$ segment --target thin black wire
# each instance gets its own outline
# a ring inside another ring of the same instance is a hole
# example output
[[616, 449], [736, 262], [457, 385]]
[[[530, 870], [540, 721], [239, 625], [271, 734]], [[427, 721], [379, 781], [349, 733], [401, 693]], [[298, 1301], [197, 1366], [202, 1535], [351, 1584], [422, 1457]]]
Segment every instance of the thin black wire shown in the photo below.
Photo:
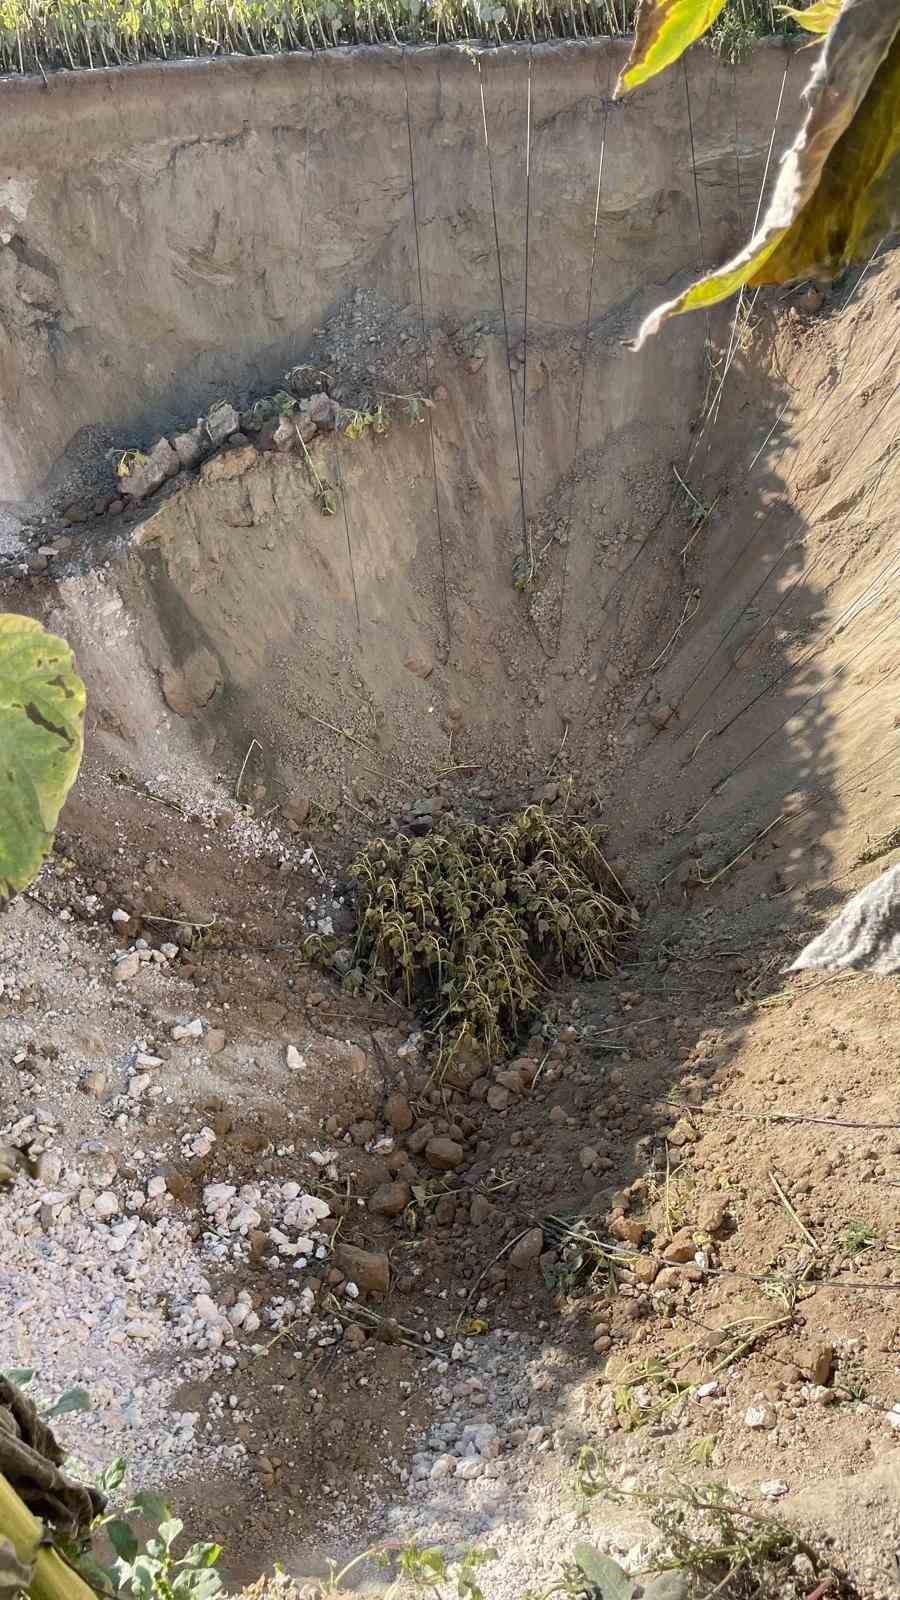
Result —
[[[751, 594], [739, 613], [726, 630], [679, 697], [678, 706], [682, 706], [693, 688], [712, 660], [739, 624], [749, 607], [773, 574], [790, 554], [792, 546], [788, 546]], [[829, 481], [808, 513], [792, 512], [805, 523], [809, 523], [823, 500], [827, 497], [871, 432], [872, 428], [900, 388], [899, 381], [874, 417], [866, 421], [865, 431], [860, 435], [842, 464], [836, 476]], [[735, 669], [733, 662], [712, 687], [681, 728], [682, 734], [692, 725], [703, 708]], [[764, 517], [755, 532], [738, 553], [724, 575], [723, 582], [757, 539], [765, 526], [779, 508], [776, 504]], [[846, 414], [846, 402], [840, 409], [834, 425]], [[819, 449], [828, 437], [830, 428], [818, 443]]]
[[[426, 391], [432, 389], [424, 304], [423, 279], [418, 226], [412, 130], [409, 96], [407, 50], [404, 46], [403, 57], [405, 100], [410, 172], [410, 187], [417, 273], [424, 384]], [[436, 452], [431, 407], [427, 405], [426, 409], [433, 477], [433, 493], [435, 517], [441, 564], [443, 605], [445, 626], [445, 648], [449, 658], [452, 642], [449, 600], [444, 541], [436, 465]]]
[[[706, 271], [706, 256], [696, 159], [691, 99], [686, 54], [681, 56], [690, 145], [691, 167], [695, 199], [699, 253], [700, 274], [704, 275]], [[711, 326], [710, 313], [708, 309], [705, 313], [706, 329], [706, 339], [705, 344], [708, 367], [710, 366]]]
[[527, 529], [524, 524], [525, 489], [527, 457], [528, 348], [528, 314], [531, 178], [532, 83], [533, 71], [533, 50], [529, 49], [528, 65], [525, 160], [526, 191], [525, 208], [524, 262], [523, 356], [522, 439], [521, 451], [522, 471], [523, 521], [523, 548], [527, 548]]
[[[787, 677], [799, 671], [827, 646], [827, 638], [812, 648], [796, 662], [785, 668], [782, 673], [762, 689], [745, 704], [720, 728], [715, 731], [715, 738], [722, 737], [743, 715], [775, 689]], [[803, 571], [784, 594], [757, 631], [741, 650], [742, 655], [749, 650], [802, 582], [806, 581], [813, 570], [825, 558], [824, 549]], [[883, 577], [897, 558], [893, 557], [853, 604], [864, 602], [869, 589]], [[870, 499], [878, 490], [885, 475], [889, 461], [886, 460], [870, 493]], [[852, 514], [852, 507], [834, 530], [836, 534]]]
[[525, 494], [521, 451], [511, 363], [511, 352], [496, 202], [492, 156], [488, 131], [482, 67], [480, 59], [476, 59], [478, 73], [485, 145], [487, 154], [490, 198], [498, 277], [501, 312], [504, 329], [508, 383], [520, 496], [523, 536], [523, 548], [527, 551], [527, 527]]
[[[579, 385], [571, 474], [568, 521], [568, 535], [564, 549], [560, 604], [560, 615], [555, 655], [560, 653], [567, 588], [568, 560], [572, 534], [571, 525], [574, 505], [575, 487], [581, 432], [587, 356], [592, 315], [593, 291], [596, 263], [601, 193], [609, 111], [609, 95], [612, 67], [609, 55], [607, 61], [607, 78], [595, 199], [591, 254], [581, 355]], [[605, 608], [617, 586], [615, 584], [600, 609]], [[644, 547], [643, 543], [634, 558], [638, 558]]]
[[351, 579], [353, 590], [358, 633], [361, 628], [359, 601], [349, 521], [340, 455], [340, 444], [336, 438], [334, 448], [334, 455], [340, 496], [344, 520]]
[[736, 181], [738, 201], [739, 225], [743, 234], [743, 205], [742, 168], [740, 151], [737, 72], [736, 65], [732, 66], [734, 125], [734, 133], [736, 176]]

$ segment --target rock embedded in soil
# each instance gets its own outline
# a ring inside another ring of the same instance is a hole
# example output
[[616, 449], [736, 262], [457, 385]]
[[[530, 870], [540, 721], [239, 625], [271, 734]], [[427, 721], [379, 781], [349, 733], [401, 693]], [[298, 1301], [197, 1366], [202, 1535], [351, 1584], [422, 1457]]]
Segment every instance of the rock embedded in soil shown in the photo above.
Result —
[[800, 1364], [803, 1370], [809, 1372], [812, 1382], [820, 1387], [828, 1384], [833, 1374], [834, 1364], [834, 1349], [832, 1345], [825, 1344], [810, 1346], [801, 1356]]
[[613, 1218], [609, 1225], [609, 1231], [612, 1236], [619, 1241], [634, 1245], [640, 1245], [644, 1238], [645, 1230], [644, 1224], [637, 1219], [618, 1216]]
[[206, 430], [213, 446], [220, 446], [232, 434], [238, 431], [240, 426], [240, 417], [233, 405], [226, 401], [221, 401], [211, 409], [206, 419]]
[[251, 443], [227, 449], [205, 461], [201, 468], [201, 479], [206, 483], [229, 481], [241, 476], [255, 466], [258, 459], [256, 448]]
[[387, 1121], [396, 1133], [405, 1133], [412, 1127], [414, 1119], [413, 1114], [406, 1096], [396, 1091], [388, 1097], [385, 1103], [384, 1114]]
[[447, 1136], [439, 1136], [429, 1139], [425, 1147], [425, 1156], [429, 1165], [436, 1170], [452, 1170], [461, 1165], [465, 1156], [463, 1146]]
[[202, 427], [198, 424], [195, 428], [173, 436], [171, 443], [182, 469], [189, 469], [197, 465], [205, 451], [207, 442]]
[[750, 1405], [744, 1415], [745, 1426], [754, 1430], [768, 1430], [774, 1428], [777, 1422], [777, 1414], [773, 1406], [763, 1398], [759, 1398]]
[[166, 480], [180, 469], [179, 459], [166, 438], [161, 438], [143, 460], [138, 460], [120, 480], [120, 487], [122, 495], [136, 501], [142, 500], [156, 491]]
[[517, 1242], [511, 1251], [508, 1258], [510, 1266], [518, 1270], [524, 1270], [531, 1266], [540, 1256], [544, 1248], [544, 1241], [543, 1230], [538, 1226], [527, 1231]]
[[368, 1209], [375, 1214], [390, 1217], [398, 1216], [405, 1210], [412, 1197], [412, 1191], [407, 1183], [400, 1181], [380, 1185], [368, 1200]]
[[390, 1282], [390, 1269], [387, 1254], [370, 1251], [344, 1243], [337, 1243], [333, 1253], [334, 1264], [346, 1278], [368, 1293], [383, 1296], [387, 1295]]
[[711, 1234], [716, 1234], [722, 1227], [726, 1219], [729, 1202], [729, 1195], [710, 1194], [702, 1197], [697, 1208], [697, 1226], [700, 1231]]

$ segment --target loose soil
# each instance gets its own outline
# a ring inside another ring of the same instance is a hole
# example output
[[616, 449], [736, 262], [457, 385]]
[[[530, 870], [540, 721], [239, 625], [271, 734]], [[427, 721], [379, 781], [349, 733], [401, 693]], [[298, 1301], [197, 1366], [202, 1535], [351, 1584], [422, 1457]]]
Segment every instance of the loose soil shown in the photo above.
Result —
[[[721, 401], [686, 470], [691, 500], [635, 429], [580, 470], [562, 520], [560, 478], [533, 525], [555, 539], [525, 594], [512, 588], [509, 520], [472, 524], [479, 557], [450, 582], [450, 633], [441, 649], [442, 581], [434, 545], [418, 540], [429, 468], [426, 422], [335, 445], [344, 484], [369, 497], [359, 637], [335, 551], [345, 530], [318, 519], [305, 462], [263, 454], [234, 482], [187, 477], [130, 521], [107, 516], [59, 554], [9, 576], [6, 605], [39, 614], [75, 639], [92, 699], [87, 758], [46, 873], [3, 917], [0, 1137], [60, 1156], [45, 1178], [23, 1172], [1, 1195], [3, 1363], [37, 1366], [45, 1390], [77, 1380], [100, 1395], [96, 1414], [67, 1420], [66, 1436], [88, 1464], [129, 1454], [138, 1480], [175, 1497], [190, 1527], [226, 1544], [229, 1578], [247, 1582], [277, 1558], [296, 1576], [389, 1537], [492, 1543], [500, 1552], [490, 1591], [508, 1597], [554, 1579], [584, 1515], [599, 1543], [639, 1569], [656, 1548], [644, 1517], [579, 1504], [574, 1477], [579, 1446], [593, 1444], [628, 1488], [659, 1484], [669, 1471], [728, 1480], [795, 1521], [873, 1600], [893, 1593], [898, 1542], [898, 1329], [896, 1077], [900, 1013], [892, 980], [784, 974], [792, 958], [839, 903], [894, 859], [896, 407], [897, 256], [884, 254], [861, 281], [757, 305]], [[370, 833], [437, 826], [455, 814], [491, 819], [529, 803], [605, 823], [615, 867], [642, 914], [633, 949], [613, 980], [557, 989], [518, 1057], [478, 1076], [436, 1073], [435, 1050], [394, 1002], [356, 998], [303, 960], [302, 937], [324, 920], [349, 933], [353, 911], [340, 873]], [[428, 336], [457, 463], [449, 491], [481, 514], [486, 482], [470, 477], [480, 423], [506, 379], [503, 341], [488, 329], [477, 374], [444, 332]], [[302, 1271], [266, 1242], [288, 1183], [328, 1200], [327, 1245]], [[193, 1343], [192, 1296], [229, 1309], [245, 1290], [260, 1324], [212, 1351]], [[220, 682], [210, 703], [180, 716], [159, 686], [201, 646], [215, 654]], [[389, 1256], [390, 1292], [348, 1294], [335, 1244]], [[251, 1184], [261, 1220], [244, 1235], [213, 1220], [204, 1189]], [[74, 1197], [81, 1184], [113, 1193], [143, 1243], [108, 1254], [109, 1227]], [[404, 383], [402, 330], [379, 322], [378, 375]], [[161, 956], [117, 983], [111, 958], [142, 939]], [[400, 1179], [413, 1196], [395, 1218], [371, 1209], [374, 1192]], [[441, 1174], [424, 1153], [428, 1136], [461, 1143], [463, 1160]], [[344, 312], [325, 337], [354, 379]], [[569, 351], [541, 353], [564, 386], [578, 377]], [[570, 1231], [588, 1232], [601, 1253], [575, 1261]], [[162, 1058], [136, 1092], [135, 1052]], [[284, 1311], [312, 1283], [315, 1312]], [[176, 1041], [171, 1030], [197, 1017], [203, 1032]]]

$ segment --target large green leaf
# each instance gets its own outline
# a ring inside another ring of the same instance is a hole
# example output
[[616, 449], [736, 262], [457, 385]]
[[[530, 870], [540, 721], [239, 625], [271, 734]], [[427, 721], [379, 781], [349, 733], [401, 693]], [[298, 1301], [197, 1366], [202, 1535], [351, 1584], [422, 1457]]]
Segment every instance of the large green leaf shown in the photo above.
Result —
[[786, 157], [766, 215], [747, 247], [724, 266], [700, 279], [673, 300], [658, 307], [641, 325], [636, 349], [672, 315], [712, 306], [745, 285], [783, 284], [805, 277], [832, 277], [863, 256], [900, 221], [900, 6], [896, 0], [845, 0], [810, 82], [810, 107], [804, 126]]
[[641, 0], [636, 17], [634, 42], [629, 59], [616, 84], [615, 97], [640, 85], [667, 67], [711, 27], [724, 7], [725, 0]]
[[85, 688], [75, 670], [71, 648], [29, 617], [0, 613], [0, 903], [33, 880], [51, 846], [59, 812], [81, 763]]

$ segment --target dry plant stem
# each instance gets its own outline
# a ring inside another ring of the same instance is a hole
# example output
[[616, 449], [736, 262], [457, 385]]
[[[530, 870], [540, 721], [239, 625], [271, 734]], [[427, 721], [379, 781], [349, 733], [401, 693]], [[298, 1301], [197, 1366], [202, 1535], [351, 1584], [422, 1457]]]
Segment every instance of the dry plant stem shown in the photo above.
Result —
[[241, 787], [245, 772], [251, 755], [254, 748], [262, 748], [258, 741], [254, 736], [251, 740], [244, 758], [237, 781], [235, 788], [235, 801], [239, 800]]
[[0, 1536], [10, 1540], [20, 1561], [27, 1565], [33, 1563], [33, 1575], [28, 1590], [29, 1600], [97, 1600], [93, 1592], [76, 1572], [71, 1569], [54, 1549], [42, 1543], [44, 1536], [44, 1526], [26, 1507], [4, 1476], [0, 1473]]

